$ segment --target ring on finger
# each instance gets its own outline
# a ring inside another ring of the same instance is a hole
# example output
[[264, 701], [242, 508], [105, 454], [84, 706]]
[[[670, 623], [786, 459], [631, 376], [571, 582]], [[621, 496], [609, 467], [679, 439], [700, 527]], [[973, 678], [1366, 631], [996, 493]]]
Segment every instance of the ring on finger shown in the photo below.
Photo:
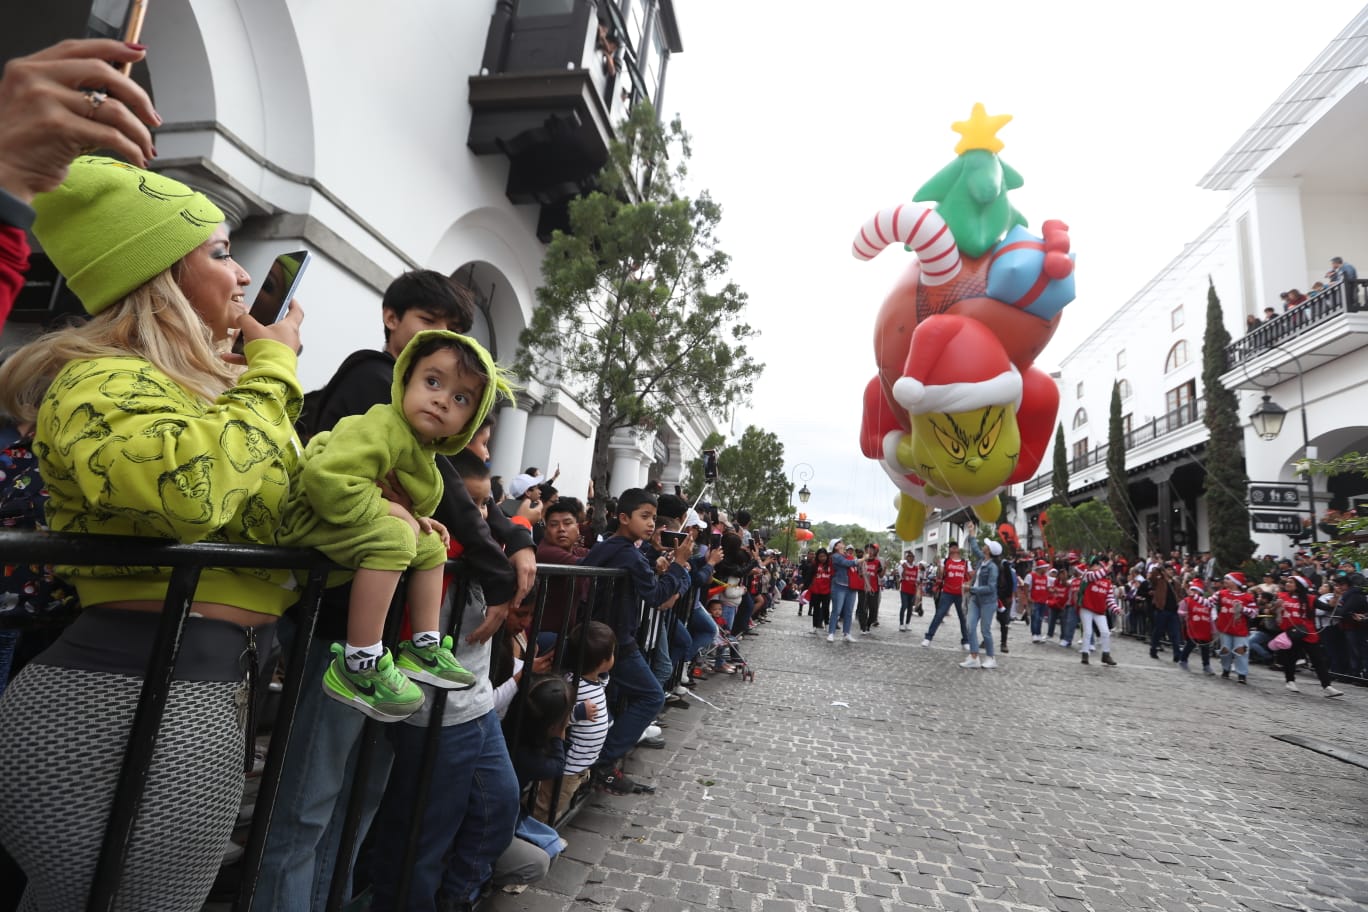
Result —
[[89, 109], [86, 116], [92, 119], [94, 119], [100, 107], [104, 104], [108, 97], [106, 92], [96, 89], [82, 89], [82, 93], [85, 97], [89, 105]]

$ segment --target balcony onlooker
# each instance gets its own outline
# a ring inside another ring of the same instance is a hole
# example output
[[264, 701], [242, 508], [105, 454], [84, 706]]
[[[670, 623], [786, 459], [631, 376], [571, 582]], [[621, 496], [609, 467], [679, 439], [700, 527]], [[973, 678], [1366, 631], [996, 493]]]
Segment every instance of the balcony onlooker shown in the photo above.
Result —
[[1255, 330], [1263, 323], [1257, 316], [1251, 314], [1247, 315], [1246, 324], [1246, 334], [1252, 333]]
[[1356, 268], [1352, 264], [1345, 263], [1341, 257], [1331, 257], [1330, 264], [1330, 269], [1325, 276], [1332, 285], [1338, 283], [1346, 283], [1352, 286], [1358, 280]]

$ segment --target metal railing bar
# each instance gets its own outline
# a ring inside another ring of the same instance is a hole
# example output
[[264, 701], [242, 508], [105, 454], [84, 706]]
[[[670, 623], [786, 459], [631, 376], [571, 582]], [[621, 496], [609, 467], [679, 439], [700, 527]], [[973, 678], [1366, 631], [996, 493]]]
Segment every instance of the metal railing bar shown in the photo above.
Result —
[[126, 858], [169, 695], [182, 636], [201, 571], [199, 567], [178, 567], [171, 577], [125, 751], [87, 903], [88, 912], [109, 912], [114, 908]]

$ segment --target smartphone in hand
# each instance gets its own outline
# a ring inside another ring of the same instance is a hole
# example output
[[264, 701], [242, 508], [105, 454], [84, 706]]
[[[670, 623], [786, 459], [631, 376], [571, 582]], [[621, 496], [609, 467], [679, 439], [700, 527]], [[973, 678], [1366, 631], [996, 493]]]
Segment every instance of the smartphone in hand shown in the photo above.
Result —
[[[254, 301], [250, 313], [253, 318], [264, 325], [274, 324], [286, 315], [290, 302], [296, 294], [306, 269], [311, 260], [311, 255], [306, 249], [279, 255], [273, 262]], [[233, 353], [241, 354], [245, 344], [245, 337], [240, 332], [232, 348]]]
[[681, 546], [687, 538], [687, 533], [670, 531], [662, 531], [660, 534], [662, 545], [672, 549], [675, 549]]

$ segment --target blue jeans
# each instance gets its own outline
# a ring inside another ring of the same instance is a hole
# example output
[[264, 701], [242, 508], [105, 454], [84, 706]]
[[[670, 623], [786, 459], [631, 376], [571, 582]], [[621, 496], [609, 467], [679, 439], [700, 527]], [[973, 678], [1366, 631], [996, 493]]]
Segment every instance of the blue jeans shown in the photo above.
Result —
[[[994, 640], [992, 625], [997, 609], [997, 599], [995, 594], [983, 595], [975, 595], [971, 593], [965, 623], [966, 631], [971, 634], [970, 653], [975, 656], [981, 651], [988, 657], [994, 657]], [[981, 633], [981, 647], [979, 635]]]
[[846, 636], [850, 634], [855, 605], [858, 593], [846, 587], [833, 585], [831, 594], [832, 598], [831, 616], [828, 625], [828, 633], [833, 636], [839, 624], [843, 627], [843, 632]]
[[689, 620], [688, 629], [691, 639], [687, 659], [692, 662], [702, 651], [710, 647], [715, 640], [718, 632], [717, 624], [701, 605], [695, 604]]
[[1079, 610], [1077, 606], [1073, 605], [1066, 606], [1062, 626], [1061, 638], [1071, 645], [1073, 639], [1079, 623]]
[[909, 626], [920, 596], [916, 593], [900, 592], [901, 603], [899, 616], [900, 626]]
[[1219, 632], [1220, 660], [1224, 672], [1230, 672], [1233, 663], [1237, 675], [1247, 676], [1249, 667], [1248, 644], [1248, 636], [1239, 636]]
[[962, 602], [962, 594], [952, 594], [942, 592], [938, 600], [935, 615], [925, 635], [925, 639], [932, 640], [948, 613], [949, 609], [953, 604], [958, 617], [961, 634], [961, 644], [969, 644], [965, 615]]
[[[439, 888], [455, 900], [473, 900], [492, 870], [494, 863], [513, 840], [520, 792], [497, 715], [493, 710], [467, 723], [442, 728], [410, 880], [409, 898], [405, 912], [430, 912], [435, 909]], [[393, 774], [375, 823], [376, 835], [370, 855], [373, 891], [372, 912], [393, 912], [412, 815], [427, 728], [398, 723], [386, 727], [395, 755]]]
[[664, 704], [665, 694], [639, 649], [634, 648], [629, 651], [620, 651], [610, 675], [607, 697], [611, 705], [620, 698], [626, 699], [626, 706], [614, 719], [600, 754], [600, 764], [615, 764], [635, 745], [648, 725], [654, 720]]
[[1180, 622], [1176, 609], [1156, 610], [1151, 617], [1152, 626], [1150, 637], [1150, 656], [1157, 658], [1160, 646], [1161, 638], [1166, 635], [1172, 645], [1174, 661], [1179, 661], [1183, 638], [1180, 632]]
[[1248, 646], [1251, 654], [1256, 660], [1266, 663], [1272, 663], [1272, 653], [1266, 645], [1275, 635], [1263, 630], [1253, 630], [1250, 635]]
[[[310, 647], [296, 713], [290, 747], [280, 781], [278, 797], [262, 860], [253, 906], [258, 912], [322, 910], [326, 905], [356, 767], [365, 715], [325, 696], [320, 682], [332, 657], [326, 642], [316, 639]], [[367, 782], [360, 825], [352, 858], [368, 830], [382, 797], [391, 762], [389, 742], [380, 738]], [[290, 618], [282, 618], [277, 630], [287, 655], [297, 629]]]
[[1032, 603], [1030, 623], [1030, 627], [1033, 637], [1041, 636], [1048, 610], [1047, 606], [1043, 603]]
[[692, 642], [691, 637], [681, 621], [672, 615], [664, 621], [664, 629], [657, 634], [657, 640], [651, 661], [652, 671], [663, 688], [672, 675], [676, 664], [684, 661], [686, 653]]

